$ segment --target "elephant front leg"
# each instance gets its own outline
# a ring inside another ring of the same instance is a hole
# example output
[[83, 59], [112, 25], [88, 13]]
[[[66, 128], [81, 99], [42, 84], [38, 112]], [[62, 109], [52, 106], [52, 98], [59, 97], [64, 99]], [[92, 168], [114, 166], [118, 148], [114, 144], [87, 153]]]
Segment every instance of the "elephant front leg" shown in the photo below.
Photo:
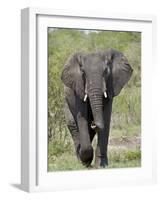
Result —
[[77, 118], [78, 126], [79, 130], [80, 146], [79, 152], [79, 156], [81, 160], [84, 165], [89, 166], [91, 163], [93, 159], [93, 149], [91, 145], [90, 138], [88, 130], [88, 125], [87, 121], [83, 115], [82, 117], [82, 113], [79, 112]]
[[77, 101], [78, 110], [77, 115], [77, 123], [79, 131], [80, 147], [79, 152], [79, 156], [83, 164], [87, 166], [87, 167], [90, 166], [91, 163], [93, 159], [93, 149], [91, 143], [88, 127], [87, 110], [86, 104], [85, 106], [84, 103]]
[[97, 132], [98, 142], [97, 141], [97, 146], [95, 154], [95, 166], [96, 168], [103, 167], [103, 168], [107, 166], [108, 164], [108, 158], [107, 154], [108, 144], [109, 135], [110, 125], [111, 118], [112, 104], [112, 100], [110, 100], [107, 102], [106, 102], [107, 100], [104, 100], [104, 111], [103, 115], [104, 119], [104, 129], [101, 130]]

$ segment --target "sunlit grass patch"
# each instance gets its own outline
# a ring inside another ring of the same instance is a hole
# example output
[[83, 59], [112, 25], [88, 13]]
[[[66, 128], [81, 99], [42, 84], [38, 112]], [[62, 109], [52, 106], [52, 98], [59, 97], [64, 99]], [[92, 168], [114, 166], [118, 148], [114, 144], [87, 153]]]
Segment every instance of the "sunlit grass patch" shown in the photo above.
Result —
[[[113, 147], [114, 146], [110, 147], [109, 148], [108, 154], [109, 160], [109, 166], [106, 168], [119, 168], [136, 167], [140, 167], [141, 165], [141, 152], [138, 146], [135, 147], [137, 148], [130, 150], [125, 147], [120, 146], [116, 147], [117, 146]], [[58, 156], [52, 155], [48, 160], [48, 171], [62, 171], [81, 170], [87, 170], [87, 168], [81, 164], [81, 163], [77, 158], [74, 152], [64, 152], [64, 153], [57, 155]], [[94, 164], [94, 159], [92, 163], [93, 169], [95, 169]]]

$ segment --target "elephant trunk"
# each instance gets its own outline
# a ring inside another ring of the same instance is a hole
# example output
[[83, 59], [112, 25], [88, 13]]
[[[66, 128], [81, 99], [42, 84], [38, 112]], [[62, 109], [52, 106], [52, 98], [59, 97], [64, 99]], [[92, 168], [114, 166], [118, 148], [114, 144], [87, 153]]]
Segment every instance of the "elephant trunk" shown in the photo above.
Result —
[[91, 89], [88, 90], [88, 93], [91, 107], [94, 120], [94, 122], [97, 128], [101, 130], [102, 129], [104, 128], [103, 113], [103, 98], [102, 85], [102, 81], [97, 81], [97, 79], [91, 83], [95, 86], [93, 87], [92, 85]]

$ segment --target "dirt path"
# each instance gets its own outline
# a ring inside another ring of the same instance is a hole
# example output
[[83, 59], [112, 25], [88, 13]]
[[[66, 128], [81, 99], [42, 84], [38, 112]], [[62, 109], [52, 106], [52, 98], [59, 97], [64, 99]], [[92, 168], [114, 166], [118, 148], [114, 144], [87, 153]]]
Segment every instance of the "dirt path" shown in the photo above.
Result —
[[110, 138], [109, 143], [109, 148], [113, 148], [111, 149], [115, 148], [128, 149], [132, 150], [139, 149], [140, 149], [141, 145], [141, 138], [139, 137], [123, 137], [119, 138], [121, 137], [117, 138], [113, 137], [114, 138]]

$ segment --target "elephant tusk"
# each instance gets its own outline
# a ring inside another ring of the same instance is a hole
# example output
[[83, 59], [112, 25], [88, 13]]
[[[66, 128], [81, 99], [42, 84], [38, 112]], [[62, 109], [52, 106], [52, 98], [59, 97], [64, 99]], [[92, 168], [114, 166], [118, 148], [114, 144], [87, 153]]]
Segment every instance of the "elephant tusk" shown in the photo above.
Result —
[[87, 98], [87, 94], [85, 94], [84, 98], [84, 102], [86, 102]]
[[107, 98], [107, 94], [105, 90], [104, 95], [104, 97]]

